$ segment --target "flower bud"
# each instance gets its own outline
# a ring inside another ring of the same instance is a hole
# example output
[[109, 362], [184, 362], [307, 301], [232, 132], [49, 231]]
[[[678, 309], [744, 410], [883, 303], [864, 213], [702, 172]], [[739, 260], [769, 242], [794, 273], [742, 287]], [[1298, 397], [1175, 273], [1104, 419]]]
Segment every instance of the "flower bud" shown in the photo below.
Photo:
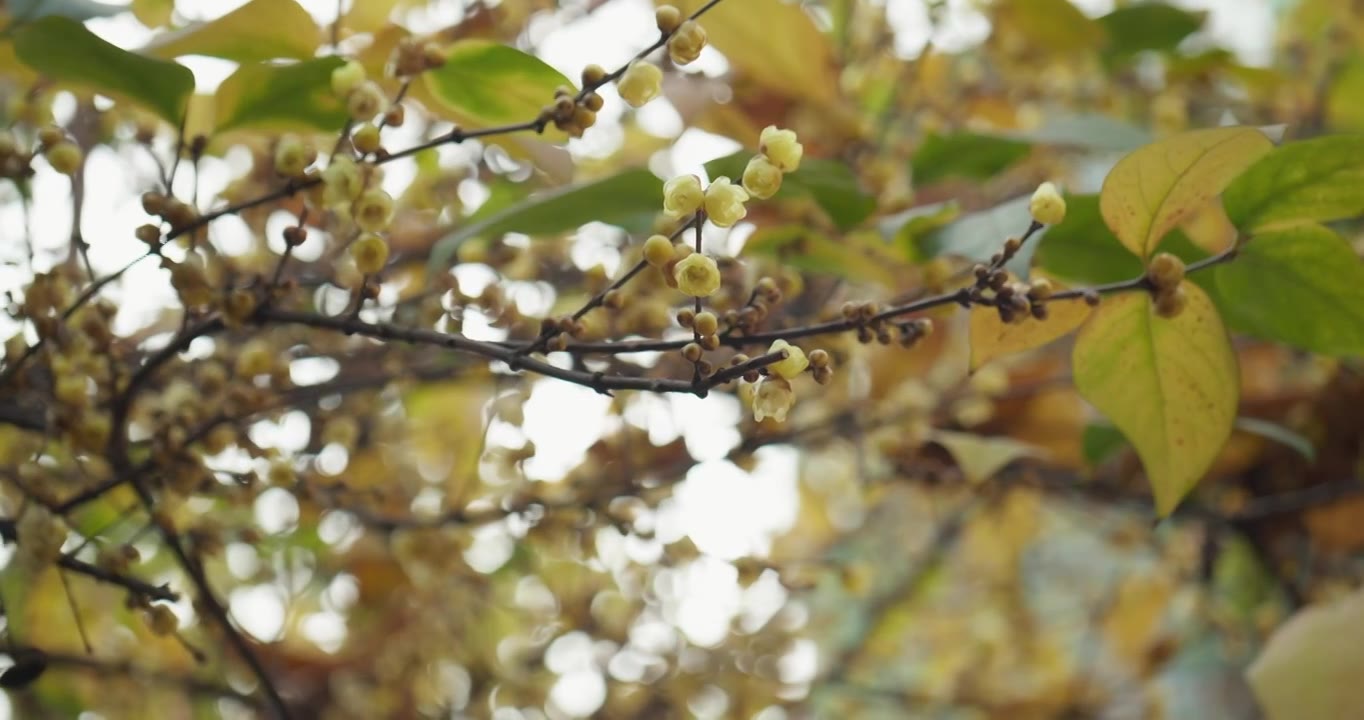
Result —
[[631, 64], [617, 82], [617, 90], [626, 103], [633, 107], [637, 108], [642, 106], [659, 95], [661, 91], [662, 73], [661, 69], [651, 63], [644, 61], [638, 61]]
[[796, 171], [803, 156], [803, 145], [799, 143], [795, 132], [791, 130], [779, 129], [775, 125], [766, 127], [761, 133], [759, 145], [760, 151], [770, 161], [784, 172], [788, 173]]
[[650, 265], [657, 268], [661, 268], [671, 262], [673, 255], [673, 242], [665, 235], [653, 235], [645, 242], [643, 253], [645, 261]]
[[1035, 221], [1043, 225], [1057, 225], [1064, 221], [1066, 214], [1066, 203], [1055, 185], [1050, 182], [1044, 182], [1037, 188], [1030, 201], [1029, 209], [1032, 217]]
[[671, 60], [678, 65], [685, 65], [697, 60], [707, 44], [707, 34], [704, 28], [694, 20], [687, 20], [680, 25], [669, 39], [667, 45]]
[[772, 343], [768, 351], [770, 353], [785, 351], [788, 356], [784, 359], [768, 366], [769, 371], [774, 374], [787, 379], [797, 378], [811, 364], [804, 352], [798, 347], [791, 345], [784, 339], [778, 339]]
[[338, 98], [347, 99], [351, 93], [367, 79], [367, 74], [363, 66], [358, 62], [352, 60], [332, 71], [330, 79], [332, 92]]
[[1186, 270], [1185, 263], [1178, 257], [1166, 252], [1162, 252], [1154, 256], [1148, 265], [1146, 275], [1150, 283], [1158, 293], [1176, 289], [1184, 279]]

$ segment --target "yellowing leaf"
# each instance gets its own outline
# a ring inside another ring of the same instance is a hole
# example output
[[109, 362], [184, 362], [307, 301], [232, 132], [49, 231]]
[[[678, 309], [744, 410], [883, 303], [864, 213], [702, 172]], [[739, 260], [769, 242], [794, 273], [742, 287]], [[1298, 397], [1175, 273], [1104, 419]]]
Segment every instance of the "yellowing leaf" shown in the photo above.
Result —
[[[839, 84], [829, 37], [819, 29], [800, 4], [774, 0], [743, 0], [739, 2], [722, 2], [704, 15], [699, 21], [707, 31], [709, 43], [724, 54], [737, 74], [761, 86], [792, 98], [812, 100], [830, 100]], [[705, 5], [706, 0], [659, 0], [658, 4], [673, 4], [688, 15]]]
[[1005, 437], [991, 437], [959, 432], [940, 431], [933, 433], [932, 440], [947, 450], [968, 482], [975, 484], [989, 479], [1012, 462], [1027, 457], [1040, 457], [1044, 455], [1042, 449]]
[[310, 14], [294, 0], [252, 0], [243, 6], [209, 22], [199, 23], [157, 37], [142, 51], [152, 56], [170, 58], [186, 55], [202, 55], [243, 62], [261, 61], [282, 58], [307, 59], [314, 56], [323, 39], [322, 32]]
[[1124, 157], [1112, 170], [1105, 181], [1100, 198], [1101, 213], [1108, 226], [1129, 250], [1143, 258], [1150, 256], [1165, 235], [1222, 192], [1228, 184], [1273, 147], [1271, 142], [1261, 131], [1248, 127], [1230, 127], [1187, 132], [1145, 146]]
[[1364, 643], [1359, 642], [1360, 627], [1364, 627], [1364, 592], [1357, 592], [1347, 598], [1329, 605], [1305, 608], [1297, 613], [1275, 632], [1261, 654], [1247, 670], [1247, 678], [1268, 720], [1294, 720], [1298, 718], [1364, 718], [1364, 685], [1358, 681], [1364, 676]]
[[507, 45], [482, 39], [471, 39], [458, 42], [449, 47], [446, 63], [442, 67], [422, 74], [423, 87], [437, 102], [436, 110], [446, 111], [452, 118], [466, 125], [477, 127], [528, 121], [536, 118], [543, 107], [553, 102], [555, 89], [560, 86], [573, 87], [572, 83], [559, 72], [538, 58]]
[[1148, 574], [1132, 575], [1123, 579], [1115, 590], [1116, 596], [1103, 624], [1103, 637], [1113, 656], [1131, 667], [1142, 668], [1148, 657], [1151, 645], [1158, 639], [1157, 635], [1175, 589], [1170, 577], [1163, 573], [1154, 572]]
[[244, 64], [220, 85], [215, 97], [214, 108], [217, 132], [246, 127], [279, 130], [312, 130], [335, 131], [344, 125], [347, 116], [344, 106], [332, 93], [330, 83], [331, 72], [343, 62], [339, 57], [325, 57], [287, 65], [265, 64]]
[[1157, 317], [1150, 295], [1138, 291], [1106, 299], [1080, 334], [1072, 357], [1075, 385], [1086, 399], [1112, 420], [1137, 450], [1152, 486], [1159, 515], [1167, 516], [1209, 468], [1230, 435], [1236, 415], [1239, 391], [1237, 362], [1221, 320], [1210, 298], [1197, 286], [1186, 282], [1183, 287], [1189, 298], [1185, 311], [1172, 320]]
[[976, 307], [971, 310], [969, 323], [971, 352], [970, 367], [972, 371], [999, 357], [1044, 346], [1074, 331], [1088, 319], [1093, 309], [1083, 302], [1065, 300], [1047, 304], [1048, 316], [1044, 321], [1029, 316], [1020, 321], [1006, 324], [1001, 321], [997, 310], [989, 307]]
[[342, 26], [345, 31], [353, 33], [373, 32], [383, 28], [400, 0], [361, 0], [354, 3], [353, 7], [346, 13], [342, 22]]

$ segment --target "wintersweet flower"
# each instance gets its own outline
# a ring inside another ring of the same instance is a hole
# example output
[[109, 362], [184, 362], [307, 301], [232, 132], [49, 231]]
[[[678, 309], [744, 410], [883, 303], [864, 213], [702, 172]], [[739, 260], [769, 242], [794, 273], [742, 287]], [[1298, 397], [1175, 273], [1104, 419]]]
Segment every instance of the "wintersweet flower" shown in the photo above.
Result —
[[759, 146], [761, 153], [784, 172], [788, 173], [796, 171], [799, 167], [803, 154], [803, 146], [798, 140], [796, 133], [792, 130], [780, 129], [774, 125], [766, 127], [761, 133]]
[[713, 181], [705, 192], [705, 210], [710, 220], [719, 227], [730, 227], [746, 216], [745, 202], [749, 199], [748, 193], [741, 187], [733, 184], [728, 177], [720, 177]]
[[674, 266], [674, 276], [680, 291], [694, 297], [708, 297], [718, 290], [721, 283], [721, 278], [717, 263], [711, 257], [698, 253], [689, 255]]
[[796, 377], [806, 370], [810, 363], [805, 353], [798, 347], [791, 345], [785, 339], [777, 339], [769, 348], [768, 353], [787, 352], [787, 358], [767, 366], [770, 372], [788, 380]]
[[780, 189], [783, 177], [781, 170], [763, 155], [757, 155], [750, 159], [742, 178], [743, 187], [752, 196], [759, 199], [769, 199]]
[[662, 72], [660, 68], [648, 62], [640, 61], [631, 64], [618, 81], [617, 90], [626, 103], [636, 108], [643, 106], [661, 93]]
[[702, 188], [700, 179], [694, 175], [683, 175], [672, 178], [664, 184], [664, 212], [671, 217], [676, 218], [692, 214], [701, 208], [706, 196]]
[[760, 382], [753, 395], [753, 409], [755, 421], [760, 422], [769, 417], [780, 423], [785, 422], [787, 414], [794, 402], [794, 393], [789, 382], [785, 378], [768, 376]]

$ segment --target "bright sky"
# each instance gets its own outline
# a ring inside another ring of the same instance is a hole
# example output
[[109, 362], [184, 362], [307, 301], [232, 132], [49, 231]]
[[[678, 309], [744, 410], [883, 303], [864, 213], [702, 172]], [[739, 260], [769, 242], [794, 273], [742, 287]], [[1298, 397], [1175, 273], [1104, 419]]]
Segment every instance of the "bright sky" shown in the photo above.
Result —
[[[707, 399], [641, 397], [634, 401], [626, 419], [649, 429], [655, 443], [681, 436], [700, 461], [655, 518], [657, 541], [599, 542], [608, 565], [656, 559], [660, 543], [689, 535], [706, 556], [694, 565], [680, 570], [663, 617], [641, 626], [641, 634], [671, 638], [674, 628], [699, 645], [720, 642], [735, 616], [771, 614], [786, 598], [778, 583], [764, 582], [742, 591], [727, 560], [768, 551], [771, 537], [793, 523], [797, 508], [797, 458], [793, 449], [765, 449], [755, 472], [748, 474], [722, 459], [740, 440], [735, 426], [741, 410], [732, 396], [714, 395]], [[141, 252], [132, 230], [146, 221], [136, 197], [154, 184], [155, 168], [140, 149], [96, 150], [89, 159], [90, 188], [83, 225], [96, 269], [106, 273], [126, 263]], [[608, 425], [605, 399], [586, 389], [555, 381], [537, 382], [525, 410], [524, 436], [536, 444], [537, 454], [526, 466], [532, 478], [554, 480], [577, 462]], [[562, 28], [546, 22], [532, 37], [545, 60], [572, 78], [591, 62], [614, 67], [644, 45], [654, 22], [650, 0], [616, 0], [587, 19]], [[580, 717], [592, 713], [604, 699], [603, 671], [622, 676], [630, 669], [596, 667], [587, 638], [568, 637], [556, 643], [551, 656], [562, 677], [551, 696], [560, 717]], [[1266, 61], [1273, 19], [1267, 0], [1181, 0], [1175, 4], [1212, 10], [1211, 34], [1253, 64]], [[665, 101], [655, 101], [639, 117], [650, 131], [677, 140], [672, 150], [652, 167], [662, 175], [699, 171], [701, 164], [737, 149], [731, 141], [681, 127], [680, 117]], [[71, 222], [67, 180], [43, 167], [34, 179], [30, 234], [49, 259], [64, 255]], [[142, 324], [152, 311], [174, 299], [163, 272], [149, 261], [129, 272], [118, 296], [123, 328]], [[245, 629], [261, 638], [277, 638], [284, 624], [283, 594], [275, 587], [261, 586], [233, 593], [229, 605]], [[978, 42], [989, 32], [988, 23], [971, 8], [975, 0], [949, 0], [949, 18], [933, 41], [948, 49]], [[897, 48], [905, 55], [916, 54], [928, 41], [923, 0], [885, 0], [898, 31]], [[620, 141], [619, 106], [609, 91], [600, 124], [570, 148], [578, 154], [605, 155]], [[504, 529], [493, 527], [481, 532], [467, 559], [476, 567], [494, 569], [508, 558], [512, 544]], [[297, 520], [297, 506], [287, 492], [264, 493], [257, 505], [258, 518], [267, 530], [283, 530]], [[305, 633], [323, 648], [336, 649], [345, 637], [343, 615], [325, 609], [304, 621]], [[90, 24], [98, 33], [124, 47], [137, 47], [151, 35], [127, 15]], [[205, 160], [200, 197], [209, 198], [245, 167], [245, 158], [230, 155], [225, 161]], [[234, 69], [230, 62], [204, 58], [184, 58], [195, 74], [199, 92], [208, 92]], [[0, 238], [22, 236], [26, 216], [9, 189], [0, 192]], [[245, 0], [178, 0], [177, 9], [187, 17], [209, 19], [244, 4]], [[307, 435], [307, 420], [293, 416], [262, 435], [286, 447]], [[230, 217], [215, 225], [218, 240], [228, 247], [244, 247], [246, 229]], [[257, 560], [249, 548], [228, 548], [229, 567], [245, 577]], [[793, 680], [813, 676], [814, 656], [804, 651], [785, 666]], [[413, 18], [423, 26], [457, 20], [459, 3], [436, 3], [438, 17]], [[299, 0], [321, 23], [331, 22], [335, 0]], [[710, 48], [698, 65], [707, 74], [724, 73], [725, 61]], [[24, 276], [16, 268], [0, 266], [0, 288], [17, 286]], [[1093, 15], [1111, 10], [1113, 0], [1074, 0]], [[386, 183], [400, 189], [412, 173], [391, 165]], [[355, 589], [344, 584], [327, 592], [343, 609]], [[355, 531], [340, 522], [324, 532], [340, 539]], [[0, 694], [0, 720], [10, 717], [8, 702]], [[0, 317], [0, 338], [15, 331]], [[447, 161], [470, 151], [451, 148]], [[491, 331], [470, 326], [471, 334]]]

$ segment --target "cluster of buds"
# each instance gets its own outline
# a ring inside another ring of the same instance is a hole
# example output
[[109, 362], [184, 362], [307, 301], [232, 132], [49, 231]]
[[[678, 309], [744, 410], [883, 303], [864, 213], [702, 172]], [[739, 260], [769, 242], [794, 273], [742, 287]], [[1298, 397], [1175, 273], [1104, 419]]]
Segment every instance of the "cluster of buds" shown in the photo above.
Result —
[[47, 126], [38, 132], [39, 145], [44, 156], [55, 171], [62, 174], [70, 176], [78, 172], [83, 162], [83, 152], [80, 147], [67, 136], [64, 130], [56, 126]]
[[[1002, 322], [1007, 324], [1021, 321], [1030, 317], [1043, 321], [1050, 315], [1047, 303], [1056, 290], [1047, 278], [1039, 278], [1029, 282], [1016, 281], [1008, 271], [977, 264], [974, 269], [976, 283], [969, 291], [969, 304], [994, 306]], [[1010, 242], [1017, 241], [1011, 238]]]
[[1183, 312], [1187, 304], [1187, 294], [1183, 286], [1186, 270], [1184, 262], [1176, 256], [1163, 252], [1154, 256], [1148, 265], [1146, 275], [1154, 300], [1156, 313], [1162, 318], [1173, 319]]
[[761, 132], [759, 144], [759, 154], [749, 160], [742, 177], [743, 188], [752, 196], [761, 199], [771, 198], [780, 189], [784, 174], [798, 170], [803, 154], [803, 147], [794, 131], [773, 126], [769, 126]]
[[[687, 65], [698, 59], [708, 42], [706, 31], [697, 21], [684, 18], [679, 9], [670, 5], [662, 5], [656, 11], [657, 28], [667, 38], [666, 45], [670, 60], [676, 65]], [[635, 108], [641, 107], [661, 94], [662, 70], [655, 64], [642, 59], [630, 64], [617, 82], [617, 90], [626, 103]], [[585, 77], [585, 86], [595, 87], [596, 83], [587, 82]]]
[[875, 342], [884, 345], [898, 344], [907, 349], [912, 347], [922, 339], [932, 334], [934, 327], [932, 321], [926, 318], [918, 318], [907, 320], [880, 317], [881, 308], [876, 302], [845, 302], [841, 308], [841, 313], [845, 321], [855, 324], [858, 341], [864, 344]]
[[726, 310], [723, 316], [723, 321], [727, 326], [749, 332], [754, 332], [768, 316], [772, 307], [782, 302], [784, 296], [773, 277], [763, 277], [757, 283], [748, 301], [742, 308]]
[[449, 57], [446, 50], [439, 42], [414, 38], [409, 38], [400, 42], [395, 49], [391, 58], [391, 64], [394, 75], [400, 78], [408, 78], [442, 67]]
[[582, 73], [582, 81], [584, 88], [590, 90], [580, 97], [569, 87], [561, 86], [556, 89], [554, 103], [541, 109], [541, 117], [552, 121], [556, 128], [576, 138], [582, 137], [586, 129], [595, 125], [598, 113], [604, 105], [604, 99], [591, 89], [600, 86], [608, 75], [600, 65], [588, 65]]
[[[198, 212], [193, 206], [175, 198], [155, 192], [150, 192], [142, 194], [141, 203], [144, 211], [148, 214], [159, 218], [170, 225], [172, 232], [182, 230], [188, 227], [198, 220]], [[138, 237], [150, 245], [148, 238], [152, 235], [151, 231], [145, 231], [139, 228]], [[151, 226], [156, 232], [159, 241], [159, 228]]]

